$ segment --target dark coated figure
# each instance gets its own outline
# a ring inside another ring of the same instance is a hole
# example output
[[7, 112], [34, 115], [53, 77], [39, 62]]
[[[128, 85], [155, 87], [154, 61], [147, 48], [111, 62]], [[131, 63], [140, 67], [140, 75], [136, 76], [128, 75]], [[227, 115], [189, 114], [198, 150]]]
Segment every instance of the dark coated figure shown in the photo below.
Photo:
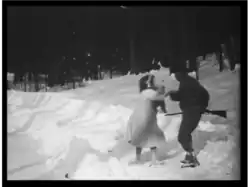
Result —
[[182, 120], [180, 126], [178, 137], [179, 142], [182, 146], [186, 153], [185, 159], [180, 162], [184, 163], [183, 168], [185, 165], [193, 167], [200, 165], [194, 153], [192, 145], [192, 137], [191, 133], [196, 129], [201, 118], [201, 116], [205, 111], [208, 106], [209, 100], [209, 94], [207, 90], [195, 79], [192, 77], [190, 77], [187, 73], [181, 72], [179, 73], [175, 73], [176, 80], [180, 82], [178, 91], [171, 91], [168, 93], [171, 99], [175, 101], [179, 101], [179, 106], [183, 113]]

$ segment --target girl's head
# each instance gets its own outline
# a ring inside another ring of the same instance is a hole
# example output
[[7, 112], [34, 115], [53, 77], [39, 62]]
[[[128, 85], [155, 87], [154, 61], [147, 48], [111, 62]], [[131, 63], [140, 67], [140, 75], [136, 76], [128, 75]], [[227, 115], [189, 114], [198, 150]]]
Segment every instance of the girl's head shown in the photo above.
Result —
[[151, 87], [154, 87], [155, 85], [155, 76], [151, 74], [150, 74], [143, 76], [139, 81], [139, 91], [142, 92], [142, 91]]

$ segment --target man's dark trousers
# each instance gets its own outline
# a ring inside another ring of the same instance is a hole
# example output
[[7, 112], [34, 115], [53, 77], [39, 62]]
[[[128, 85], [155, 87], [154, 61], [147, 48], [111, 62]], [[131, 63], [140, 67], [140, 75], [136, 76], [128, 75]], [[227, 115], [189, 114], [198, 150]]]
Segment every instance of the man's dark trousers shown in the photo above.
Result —
[[201, 114], [202, 114], [200, 107], [191, 107], [184, 110], [183, 111], [182, 120], [180, 126], [178, 137], [178, 140], [181, 145], [186, 152], [193, 152], [192, 141], [192, 133], [196, 128], [198, 125], [201, 118]]

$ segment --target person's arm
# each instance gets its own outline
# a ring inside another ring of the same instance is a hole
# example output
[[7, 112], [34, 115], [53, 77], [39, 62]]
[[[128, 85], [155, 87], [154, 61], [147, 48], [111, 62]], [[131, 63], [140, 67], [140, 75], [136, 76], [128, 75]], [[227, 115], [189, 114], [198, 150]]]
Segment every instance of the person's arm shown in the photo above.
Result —
[[162, 94], [160, 94], [156, 91], [151, 89], [146, 89], [148, 90], [144, 90], [142, 93], [143, 96], [151, 100], [156, 101], [164, 101], [164, 100], [166, 96]]
[[159, 101], [164, 101], [165, 98], [164, 95], [158, 95], [154, 97], [150, 100]]
[[181, 94], [179, 90], [176, 91], [172, 90], [168, 92], [167, 95], [170, 96], [171, 100], [176, 101], [180, 101], [181, 99]]

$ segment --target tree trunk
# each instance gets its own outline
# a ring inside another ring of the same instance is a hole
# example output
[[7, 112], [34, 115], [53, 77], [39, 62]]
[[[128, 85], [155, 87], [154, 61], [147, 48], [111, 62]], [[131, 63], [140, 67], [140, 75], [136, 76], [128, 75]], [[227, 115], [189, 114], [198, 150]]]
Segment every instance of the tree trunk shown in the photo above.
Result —
[[34, 74], [30, 72], [29, 75], [30, 75], [29, 78], [29, 85], [30, 89], [29, 89], [31, 93], [33, 90], [34, 76], [33, 77]]
[[196, 63], [196, 79], [199, 80], [199, 70], [200, 66], [200, 62], [197, 58]]
[[222, 53], [222, 49], [218, 54], [219, 70], [219, 72], [222, 72], [223, 70], [223, 64]]
[[131, 73], [136, 73], [137, 67], [136, 69], [135, 54], [135, 38], [136, 30], [135, 30], [136, 28], [135, 23], [136, 25], [134, 18], [135, 20], [134, 11], [130, 10], [128, 12], [128, 17], [129, 17], [128, 21], [129, 39], [129, 46], [130, 62], [130, 69]]
[[230, 59], [231, 69], [232, 71], [235, 67], [236, 58], [235, 55], [236, 57], [235, 53], [236, 55], [235, 50], [235, 43], [234, 39], [232, 35], [230, 35], [230, 43], [229, 41], [230, 45], [231, 53], [230, 51], [231, 56], [230, 54], [231, 58]]
[[48, 77], [49, 76], [45, 75], [45, 82], [44, 80], [45, 84], [45, 92], [47, 92], [48, 81]]
[[130, 40], [130, 64], [131, 72], [136, 73], [136, 69], [135, 58], [135, 47], [134, 40], [132, 37]]
[[112, 79], [112, 72], [113, 72], [111, 67], [110, 72], [110, 79]]
[[27, 77], [25, 73], [24, 80], [24, 90], [26, 93], [27, 89], [26, 91], [27, 85]]
[[101, 69], [100, 65], [99, 67], [98, 65], [98, 79], [101, 80], [102, 80]]
[[73, 89], [75, 89], [76, 88], [75, 81], [73, 78]]
[[38, 73], [34, 73], [35, 85], [35, 91], [38, 92], [39, 90], [39, 84]]

